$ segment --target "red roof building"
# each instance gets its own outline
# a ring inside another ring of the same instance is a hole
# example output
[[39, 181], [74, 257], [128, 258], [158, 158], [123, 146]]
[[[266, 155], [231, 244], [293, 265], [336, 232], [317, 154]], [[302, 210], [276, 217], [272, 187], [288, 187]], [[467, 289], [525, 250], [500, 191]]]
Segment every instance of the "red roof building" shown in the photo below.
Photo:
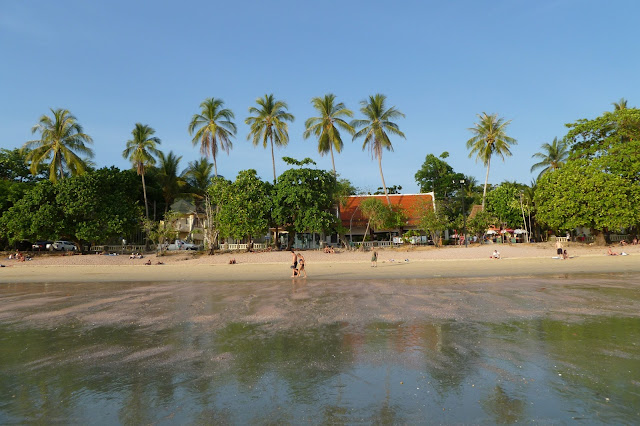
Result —
[[[417, 228], [423, 211], [425, 207], [435, 208], [433, 193], [424, 193], [420, 194], [390, 194], [389, 197], [392, 205], [400, 207], [407, 218], [406, 229]], [[354, 231], [357, 229], [364, 231], [367, 225], [367, 219], [363, 216], [359, 206], [362, 201], [369, 198], [376, 198], [386, 204], [387, 202], [385, 195], [360, 195], [347, 197], [346, 205], [340, 208], [340, 215], [342, 224], [345, 228], [352, 229], [356, 234], [363, 233]]]

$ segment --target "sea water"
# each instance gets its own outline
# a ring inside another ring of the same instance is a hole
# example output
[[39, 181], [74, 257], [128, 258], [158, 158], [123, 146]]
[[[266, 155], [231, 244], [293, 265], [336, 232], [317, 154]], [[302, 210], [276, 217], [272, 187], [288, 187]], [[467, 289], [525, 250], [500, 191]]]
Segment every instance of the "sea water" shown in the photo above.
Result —
[[523, 278], [415, 280], [397, 281], [294, 280], [253, 282], [6, 284], [0, 285], [0, 423], [133, 424], [465, 423], [568, 422], [640, 424], [640, 277], [636, 275], [592, 276], [565, 275]]

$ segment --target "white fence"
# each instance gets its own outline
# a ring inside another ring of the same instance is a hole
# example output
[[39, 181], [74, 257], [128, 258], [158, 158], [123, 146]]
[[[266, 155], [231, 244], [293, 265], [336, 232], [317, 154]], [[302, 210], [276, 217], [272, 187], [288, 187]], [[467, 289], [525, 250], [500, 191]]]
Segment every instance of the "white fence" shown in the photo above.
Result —
[[[249, 244], [228, 244], [224, 243], [226, 244], [220, 244], [220, 249], [223, 250], [235, 251], [240, 250], [245, 250], [245, 252], [248, 248]], [[255, 250], [259, 250], [266, 249], [267, 246], [266, 243], [254, 243], [253, 245], [253, 249]]]
[[90, 247], [90, 251], [95, 253], [110, 252], [129, 253], [133, 253], [137, 252], [141, 253], [145, 251], [145, 246], [143, 245], [98, 245]]

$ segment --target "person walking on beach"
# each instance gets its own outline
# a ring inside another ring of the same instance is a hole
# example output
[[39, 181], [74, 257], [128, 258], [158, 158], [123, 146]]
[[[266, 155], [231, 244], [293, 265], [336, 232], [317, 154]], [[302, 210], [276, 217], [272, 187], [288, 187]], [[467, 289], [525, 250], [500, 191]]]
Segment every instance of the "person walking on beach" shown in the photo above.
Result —
[[378, 256], [377, 251], [374, 250], [371, 259], [371, 267], [377, 267], [377, 260]]
[[557, 256], [561, 259], [563, 259], [563, 252], [564, 252], [562, 243], [558, 240], [557, 240], [555, 245], [557, 253]]
[[291, 267], [292, 271], [292, 278], [297, 276], [298, 274], [297, 265], [298, 267], [298, 258], [296, 254], [293, 249], [291, 249], [292, 259], [292, 263]]
[[298, 276], [301, 277], [307, 278], [307, 274], [305, 268], [305, 260], [304, 256], [300, 253], [297, 254], [298, 262]]

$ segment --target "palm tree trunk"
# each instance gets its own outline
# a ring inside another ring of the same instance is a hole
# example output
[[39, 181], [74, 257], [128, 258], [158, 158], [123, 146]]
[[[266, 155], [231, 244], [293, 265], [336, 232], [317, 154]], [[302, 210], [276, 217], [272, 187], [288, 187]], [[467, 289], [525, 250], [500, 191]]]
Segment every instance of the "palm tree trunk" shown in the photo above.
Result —
[[387, 189], [383, 174], [381, 164], [381, 156], [379, 153], [378, 158], [379, 168], [382, 180], [382, 183], [385, 195], [389, 206], [391, 206], [391, 204]]
[[[276, 176], [275, 161], [274, 152], [273, 141], [273, 137], [271, 134], [270, 138], [271, 146], [272, 162], [273, 166], [274, 186], [276, 183]], [[274, 238], [274, 247], [278, 247], [279, 246], [278, 237], [278, 225], [279, 224], [275, 223]]]
[[487, 186], [490, 167], [490, 156], [487, 161], [487, 170], [484, 187], [483, 193], [482, 204], [482, 210], [484, 211], [486, 195]]
[[148, 221], [149, 217], [148, 205], [147, 200], [146, 187], [144, 175], [144, 173], [141, 174], [141, 175], [143, 187], [144, 200], [145, 204], [146, 218]]
[[60, 176], [60, 180], [62, 180], [64, 176], [63, 173], [62, 157], [60, 155], [59, 160], [59, 164]]
[[273, 168], [274, 186], [276, 183], [276, 177], [275, 160], [274, 153], [273, 140], [273, 136], [271, 134], [270, 140], [271, 144], [271, 148], [272, 160]]
[[215, 154], [212, 153], [212, 155], [214, 166], [214, 176], [217, 177], [218, 177], [217, 168], [217, 163]]
[[331, 156], [333, 171], [334, 177], [337, 177], [336, 170], [335, 166], [334, 157], [332, 146], [331, 144], [330, 147]]

